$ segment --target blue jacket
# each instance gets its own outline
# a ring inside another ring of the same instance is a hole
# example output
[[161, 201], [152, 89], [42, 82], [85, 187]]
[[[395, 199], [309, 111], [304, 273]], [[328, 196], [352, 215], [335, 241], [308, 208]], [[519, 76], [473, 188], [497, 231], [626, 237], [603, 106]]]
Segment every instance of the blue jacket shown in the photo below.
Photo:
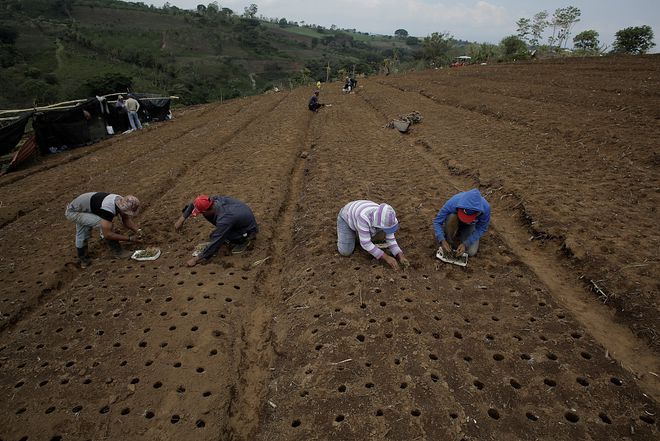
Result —
[[455, 214], [459, 208], [477, 211], [481, 212], [473, 222], [475, 225], [475, 230], [468, 238], [465, 245], [470, 246], [482, 236], [487, 231], [490, 220], [490, 206], [486, 200], [482, 197], [478, 189], [473, 189], [466, 192], [459, 193], [450, 198], [442, 207], [435, 218], [433, 224], [437, 241], [440, 242], [445, 239], [444, 232], [442, 227], [447, 217], [451, 214]]

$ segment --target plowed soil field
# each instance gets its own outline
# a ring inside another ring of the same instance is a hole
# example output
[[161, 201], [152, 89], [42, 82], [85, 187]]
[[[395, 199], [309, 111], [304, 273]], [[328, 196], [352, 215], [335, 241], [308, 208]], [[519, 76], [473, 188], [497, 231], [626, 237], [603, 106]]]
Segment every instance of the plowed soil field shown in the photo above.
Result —
[[[360, 79], [357, 93], [341, 94], [341, 83], [323, 84], [320, 101], [332, 104], [315, 113], [307, 111], [308, 88], [175, 111], [175, 120], [56, 156], [0, 179], [0, 440], [658, 440], [660, 390], [658, 277], [660, 164], [660, 56], [476, 66]], [[76, 265], [73, 225], [63, 218], [66, 204], [87, 190], [137, 195], [144, 204], [137, 220], [151, 244], [164, 253], [153, 263], [114, 259], [95, 233], [91, 242], [92, 266], [83, 270]], [[208, 265], [184, 266], [196, 244], [206, 241], [212, 227], [202, 219], [189, 219], [180, 233], [172, 228], [183, 206], [200, 193], [234, 196], [251, 205], [261, 228], [253, 250], [241, 255], [217, 255]], [[336, 253], [336, 216], [342, 205], [356, 198], [391, 203], [402, 225], [396, 238], [413, 265], [395, 272], [359, 249], [348, 259]], [[450, 196], [477, 187], [493, 207], [493, 220], [476, 257], [464, 269], [434, 260], [433, 217]], [[417, 110], [424, 118], [406, 134], [384, 127], [390, 120]]]

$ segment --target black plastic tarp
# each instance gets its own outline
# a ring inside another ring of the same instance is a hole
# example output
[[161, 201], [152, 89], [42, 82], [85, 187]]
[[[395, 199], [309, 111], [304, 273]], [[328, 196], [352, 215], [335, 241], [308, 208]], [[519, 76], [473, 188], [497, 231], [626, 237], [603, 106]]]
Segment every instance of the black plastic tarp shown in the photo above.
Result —
[[33, 126], [40, 152], [44, 154], [62, 148], [70, 148], [85, 145], [107, 136], [105, 118], [107, 107], [95, 97], [78, 104], [74, 107], [66, 109], [51, 109], [34, 113]]
[[24, 133], [26, 125], [32, 113], [25, 113], [15, 120], [8, 123], [0, 128], [0, 155], [5, 155], [10, 153], [14, 149], [21, 139]]
[[[61, 109], [57, 108], [34, 112], [33, 125], [40, 152], [44, 154], [89, 144], [109, 136], [109, 125], [115, 134], [124, 132], [130, 128], [127, 113], [117, 109], [114, 101], [108, 102], [103, 97], [91, 98], [72, 107]], [[141, 105], [137, 115], [142, 122], [167, 120], [170, 113], [170, 98], [155, 95], [134, 93], [133, 95]]]
[[141, 121], [161, 121], [166, 120], [170, 111], [170, 98], [149, 94], [134, 93], [133, 96], [137, 99], [140, 104], [140, 109], [138, 113]]

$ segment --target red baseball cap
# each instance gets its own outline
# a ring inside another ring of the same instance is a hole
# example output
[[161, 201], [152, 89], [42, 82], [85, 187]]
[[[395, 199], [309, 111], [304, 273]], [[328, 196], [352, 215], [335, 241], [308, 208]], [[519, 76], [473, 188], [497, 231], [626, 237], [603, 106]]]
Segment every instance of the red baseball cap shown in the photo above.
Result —
[[208, 210], [213, 204], [213, 202], [208, 195], [200, 195], [193, 201], [194, 208], [192, 212], [192, 216], [194, 217]]
[[457, 213], [457, 215], [460, 221], [467, 224], [471, 224], [478, 216], [480, 214], [478, 211], [461, 208], [458, 208]]

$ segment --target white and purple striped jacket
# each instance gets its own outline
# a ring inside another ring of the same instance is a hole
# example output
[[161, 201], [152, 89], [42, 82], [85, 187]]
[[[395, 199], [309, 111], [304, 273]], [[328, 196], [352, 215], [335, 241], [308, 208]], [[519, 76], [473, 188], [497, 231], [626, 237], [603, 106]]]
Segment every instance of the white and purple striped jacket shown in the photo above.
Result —
[[[393, 208], [387, 204], [377, 204], [371, 201], [365, 200], [358, 200], [349, 203], [343, 207], [340, 213], [341, 218], [346, 222], [351, 229], [357, 233], [361, 247], [379, 260], [385, 253], [372, 242], [372, 237], [376, 232], [377, 229], [389, 228], [397, 224], [396, 214]], [[386, 234], [386, 242], [391, 253], [395, 256], [402, 252], [397, 243], [394, 234]]]

